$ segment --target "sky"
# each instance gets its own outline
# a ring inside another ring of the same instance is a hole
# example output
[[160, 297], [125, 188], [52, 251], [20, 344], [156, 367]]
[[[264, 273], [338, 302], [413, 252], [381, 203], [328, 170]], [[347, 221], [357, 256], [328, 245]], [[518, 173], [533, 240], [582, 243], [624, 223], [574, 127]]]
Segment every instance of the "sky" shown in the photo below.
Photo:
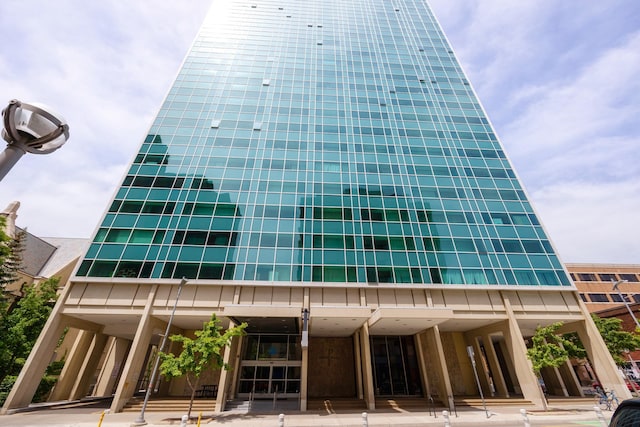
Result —
[[[639, 0], [429, 0], [433, 8], [563, 262], [573, 263], [609, 263], [640, 264], [640, 36], [640, 4]], [[0, 210], [16, 199], [21, 202], [17, 224], [40, 237], [91, 237], [161, 104], [210, 5], [210, 0], [162, 1], [1, 0], [0, 11], [0, 108], [13, 99], [46, 104], [68, 120], [71, 138], [59, 151], [48, 155], [25, 155], [0, 183]]]

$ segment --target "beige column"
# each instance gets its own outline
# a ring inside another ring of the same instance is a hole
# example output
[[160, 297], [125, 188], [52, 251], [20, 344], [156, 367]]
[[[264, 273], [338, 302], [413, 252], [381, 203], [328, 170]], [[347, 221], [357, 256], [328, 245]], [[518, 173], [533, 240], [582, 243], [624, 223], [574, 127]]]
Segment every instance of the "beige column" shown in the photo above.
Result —
[[597, 328], [591, 318], [585, 316], [585, 320], [573, 323], [569, 326], [573, 327], [584, 347], [600, 382], [605, 389], [614, 390], [620, 400], [631, 398], [631, 394], [628, 389], [617, 368]]
[[426, 355], [422, 345], [422, 340], [420, 334], [416, 334], [414, 337], [415, 347], [417, 350], [417, 355], [419, 364], [420, 374], [424, 392], [424, 397], [429, 398], [432, 394], [429, 381], [428, 374], [428, 370], [426, 364]]
[[155, 322], [150, 315], [158, 287], [158, 285], [154, 285], [149, 292], [144, 310], [141, 316], [132, 345], [127, 358], [110, 408], [113, 413], [121, 412], [128, 399], [133, 396], [139, 375], [143, 368], [144, 361], [147, 353]]
[[532, 363], [527, 357], [527, 349], [520, 329], [516, 319], [508, 297], [503, 294], [503, 300], [508, 318], [507, 322], [508, 326], [504, 331], [505, 342], [513, 362], [518, 382], [522, 391], [523, 397], [539, 407], [544, 407], [543, 397], [540, 393], [537, 376], [534, 373]]
[[494, 396], [494, 392], [491, 386], [490, 378], [487, 370], [485, 361], [480, 343], [480, 337], [476, 337], [471, 340], [471, 344], [473, 348], [474, 354], [474, 359], [476, 363], [476, 370], [482, 391], [485, 396]]
[[71, 398], [71, 394], [73, 387], [77, 380], [82, 367], [84, 365], [87, 355], [95, 334], [92, 332], [84, 330], [79, 332], [69, 355], [60, 374], [59, 378], [48, 400], [49, 401], [54, 401], [67, 400]]
[[477, 384], [472, 363], [468, 353], [467, 347], [469, 342], [472, 342], [473, 338], [468, 338], [463, 332], [455, 332], [450, 333], [455, 349], [455, 354], [449, 355], [448, 359], [455, 362], [458, 366], [459, 372], [458, 383], [452, 384], [452, 390], [454, 394], [471, 395], [477, 393]]
[[483, 336], [484, 347], [487, 360], [490, 368], [495, 389], [497, 395], [508, 398], [509, 394], [499, 361], [493, 343], [491, 335], [488, 334]]
[[65, 327], [67, 326], [68, 319], [62, 313], [63, 307], [72, 286], [68, 284], [63, 288], [62, 292], [34, 346], [25, 363], [25, 364], [5, 401], [0, 414], [6, 414], [8, 410], [27, 406], [31, 401], [50, 361]]
[[80, 399], [86, 396], [94, 376], [106, 344], [109, 337], [107, 335], [100, 333], [95, 334], [88, 353], [88, 357], [86, 358], [77, 380], [71, 392], [70, 397], [71, 400], [75, 400]]
[[308, 382], [309, 360], [309, 354], [308, 347], [303, 347], [302, 350], [301, 376], [300, 389], [300, 411], [307, 411], [308, 395]]
[[375, 398], [373, 378], [373, 373], [370, 343], [369, 336], [368, 323], [365, 321], [360, 331], [360, 345], [362, 356], [362, 361], [363, 371], [362, 369], [364, 392], [364, 399], [368, 410], [375, 410]]
[[[233, 368], [239, 368], [240, 364], [239, 343], [241, 337], [232, 337], [230, 346], [226, 348], [223, 357], [223, 363], [230, 366], [233, 369], [228, 370], [221, 369], [218, 384], [218, 393], [216, 401], [215, 413], [221, 413], [224, 409], [225, 403], [228, 397], [232, 397], [236, 391], [231, 388], [235, 386], [234, 375], [239, 375], [239, 369], [234, 369]], [[235, 326], [234, 322], [230, 320], [228, 328], [231, 328]]]
[[234, 362], [233, 366], [233, 370], [235, 371], [231, 377], [232, 379], [230, 387], [228, 389], [229, 393], [227, 397], [230, 399], [235, 399], [240, 379], [240, 370], [243, 348], [246, 342], [244, 337], [236, 337], [236, 341], [232, 341], [232, 358]]
[[5, 402], [0, 413], [5, 415], [8, 410], [18, 408], [25, 407], [29, 405], [44, 374], [66, 325], [62, 321], [64, 316], [58, 315], [53, 320], [50, 318], [45, 328], [38, 339]]
[[448, 374], [448, 369], [438, 325], [424, 331], [431, 345], [431, 355], [434, 360], [433, 364], [436, 369], [435, 374], [439, 376], [438, 387], [438, 394], [443, 404], [447, 406], [451, 409], [454, 407], [453, 397], [453, 393], [450, 378]]
[[128, 352], [130, 347], [131, 341], [121, 338], [113, 338], [111, 342], [95, 387], [92, 396], [109, 396], [112, 394]]
[[557, 395], [567, 397], [568, 395], [563, 381], [557, 368], [553, 367], [546, 367], [541, 370], [541, 374], [548, 394], [553, 395]]
[[507, 370], [512, 383], [515, 394], [522, 394], [521, 389], [517, 381], [517, 373], [516, 373], [512, 358], [510, 357], [510, 353], [504, 339], [504, 332], [502, 332], [502, 338], [498, 343], [500, 347], [502, 354], [504, 358], [505, 367]]
[[570, 360], [569, 359], [566, 363], [559, 367], [559, 372], [563, 380], [565, 387], [568, 396], [577, 396], [584, 397], [584, 393], [580, 384], [580, 382]]
[[357, 396], [360, 400], [364, 399], [363, 382], [362, 371], [363, 367], [362, 363], [361, 354], [362, 354], [360, 346], [360, 332], [356, 331], [353, 336], [354, 341], [355, 363], [356, 382], [357, 390]]

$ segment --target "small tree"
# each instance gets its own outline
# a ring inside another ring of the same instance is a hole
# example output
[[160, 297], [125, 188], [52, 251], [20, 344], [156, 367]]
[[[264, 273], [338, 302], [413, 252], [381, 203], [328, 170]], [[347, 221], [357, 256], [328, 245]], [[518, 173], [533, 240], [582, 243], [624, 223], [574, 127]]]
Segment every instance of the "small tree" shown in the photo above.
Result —
[[[537, 326], [535, 333], [531, 338], [532, 345], [527, 351], [527, 356], [531, 361], [533, 366], [533, 370], [540, 381], [542, 368], [550, 367], [556, 368], [567, 362], [570, 357], [575, 357], [579, 355], [579, 350], [573, 342], [558, 334], [558, 330], [563, 324], [563, 322], [558, 322], [545, 326]], [[548, 409], [546, 398], [540, 382], [539, 383], [539, 388], [542, 398], [544, 409]]]
[[222, 352], [224, 348], [230, 345], [232, 337], [244, 335], [247, 324], [243, 323], [237, 326], [228, 329], [221, 335], [222, 328], [214, 313], [209, 321], [204, 324], [202, 330], [195, 332], [195, 340], [181, 335], [172, 335], [169, 340], [182, 344], [182, 352], [177, 357], [173, 354], [160, 352], [161, 361], [160, 371], [167, 379], [186, 376], [186, 380], [191, 390], [191, 395], [188, 412], [188, 417], [190, 417], [196, 390], [198, 389], [201, 374], [207, 370], [229, 369], [228, 364], [224, 363]]
[[610, 318], [602, 318], [592, 313], [592, 317], [611, 355], [618, 366], [621, 366], [627, 363], [624, 357], [625, 351], [634, 350], [640, 347], [640, 337], [637, 332], [633, 333], [622, 330], [622, 320], [616, 317]]

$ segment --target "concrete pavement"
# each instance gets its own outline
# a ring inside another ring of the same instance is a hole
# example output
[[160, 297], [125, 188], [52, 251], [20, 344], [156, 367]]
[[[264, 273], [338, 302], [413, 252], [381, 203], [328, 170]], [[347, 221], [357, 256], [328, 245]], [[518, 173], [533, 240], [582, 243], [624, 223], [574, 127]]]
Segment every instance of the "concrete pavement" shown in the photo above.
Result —
[[[384, 427], [446, 426], [445, 420], [440, 409], [435, 416], [427, 412], [371, 411], [366, 414], [366, 423], [362, 413], [340, 413], [334, 414], [314, 412], [292, 412], [284, 414], [284, 427], [364, 427]], [[99, 425], [102, 413], [106, 410], [106, 403], [85, 406], [46, 407], [35, 411], [0, 416], [0, 427], [39, 427], [43, 426], [60, 427], [86, 427]], [[530, 425], [543, 426], [562, 425], [603, 426], [592, 406], [581, 400], [580, 404], [564, 404], [560, 406], [552, 406], [548, 412], [527, 408], [527, 415]], [[502, 426], [522, 426], [526, 424], [519, 408], [511, 406], [501, 406], [488, 408], [489, 418], [482, 407], [466, 407], [458, 409], [458, 414], [450, 414], [449, 421], [451, 427], [466, 427], [487, 425]], [[281, 427], [278, 413], [262, 414], [243, 414], [225, 413], [216, 415], [204, 413], [201, 422], [201, 426], [256, 427]], [[179, 427], [183, 413], [147, 412], [145, 418], [149, 427], [174, 425]], [[129, 427], [139, 414], [127, 412], [114, 414], [106, 413], [102, 420], [101, 427]], [[613, 412], [605, 411], [603, 415], [608, 422]], [[195, 417], [189, 424], [196, 425]], [[198, 412], [191, 415], [197, 417]]]

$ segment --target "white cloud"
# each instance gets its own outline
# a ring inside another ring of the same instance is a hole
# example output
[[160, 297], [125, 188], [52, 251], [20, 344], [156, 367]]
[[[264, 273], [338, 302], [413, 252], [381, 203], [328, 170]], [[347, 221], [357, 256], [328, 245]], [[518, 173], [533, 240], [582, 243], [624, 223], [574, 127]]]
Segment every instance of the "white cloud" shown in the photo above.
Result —
[[0, 210], [13, 200], [21, 201], [18, 224], [41, 236], [88, 237], [96, 226], [138, 145], [142, 140], [209, 6], [209, 0], [195, 0], [188, 3], [143, 1], [127, 2], [112, 0], [90, 2], [29, 0], [25, 1], [10, 0], [0, 3], [0, 38], [10, 41], [0, 53], [0, 92], [7, 101], [12, 98], [45, 103], [64, 116], [70, 124], [71, 139], [60, 151], [46, 156], [25, 155], [0, 184]]
[[640, 251], [640, 227], [635, 226], [640, 210], [640, 181], [636, 180], [608, 183], [557, 183], [533, 192], [532, 196], [535, 200], [538, 212], [551, 238], [564, 261], [571, 262], [637, 264]]

